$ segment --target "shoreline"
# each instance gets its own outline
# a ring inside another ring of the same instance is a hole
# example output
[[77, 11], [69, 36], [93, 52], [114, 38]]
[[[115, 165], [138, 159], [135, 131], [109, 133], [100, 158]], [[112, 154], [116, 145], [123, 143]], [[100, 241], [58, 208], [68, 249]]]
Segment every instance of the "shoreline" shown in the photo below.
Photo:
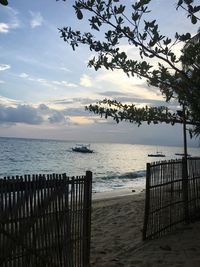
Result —
[[99, 192], [93, 192], [92, 195], [92, 201], [99, 200], [114, 198], [116, 198], [125, 196], [136, 195], [145, 192], [145, 189], [142, 187], [135, 187], [137, 188], [129, 187], [131, 188], [117, 189], [111, 191]]

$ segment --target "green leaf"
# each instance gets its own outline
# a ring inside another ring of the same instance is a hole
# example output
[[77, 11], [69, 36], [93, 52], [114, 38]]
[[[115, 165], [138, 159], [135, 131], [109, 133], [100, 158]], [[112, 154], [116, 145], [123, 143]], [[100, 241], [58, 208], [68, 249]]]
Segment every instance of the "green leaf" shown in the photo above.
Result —
[[191, 17], [191, 21], [194, 25], [195, 24], [197, 23], [197, 19], [193, 14]]
[[134, 12], [136, 13], [132, 13], [132, 19], [133, 21], [137, 21], [139, 19], [140, 15], [139, 16], [138, 12]]
[[8, 1], [6, 0], [0, 0], [0, 4], [5, 5], [3, 6], [7, 6], [8, 5]]
[[82, 21], [83, 15], [80, 9], [77, 9], [76, 12], [77, 17], [80, 21], [81, 19]]
[[178, 6], [182, 5], [183, 4], [183, 0], [179, 0], [178, 2]]
[[169, 38], [165, 38], [167, 39], [163, 41], [164, 45], [169, 45], [171, 43], [171, 39]]

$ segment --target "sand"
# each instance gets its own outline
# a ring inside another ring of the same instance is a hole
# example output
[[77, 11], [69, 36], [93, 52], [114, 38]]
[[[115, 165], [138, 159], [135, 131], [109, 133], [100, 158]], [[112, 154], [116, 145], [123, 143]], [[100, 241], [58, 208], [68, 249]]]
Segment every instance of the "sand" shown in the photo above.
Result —
[[123, 192], [120, 196], [105, 194], [103, 195], [103, 199], [99, 196], [94, 196], [92, 203], [92, 218], [91, 241], [91, 267], [115, 267], [119, 266], [130, 267], [200, 267], [200, 222], [187, 225], [175, 233], [163, 237], [158, 239], [144, 242], [142, 240], [142, 233], [144, 210], [144, 193], [132, 192], [130, 189], [129, 192]]

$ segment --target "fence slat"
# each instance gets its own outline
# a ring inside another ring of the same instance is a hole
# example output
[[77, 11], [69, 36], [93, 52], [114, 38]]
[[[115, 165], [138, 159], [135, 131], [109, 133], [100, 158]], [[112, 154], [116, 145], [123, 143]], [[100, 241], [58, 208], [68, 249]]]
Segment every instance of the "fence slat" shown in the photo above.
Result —
[[143, 239], [148, 239], [158, 237], [171, 231], [172, 231], [181, 225], [181, 223], [186, 222], [200, 218], [200, 158], [189, 158], [186, 160], [173, 160], [148, 164], [147, 165], [146, 194], [145, 210], [143, 232]]
[[28, 266], [59, 267], [89, 267], [90, 247], [91, 209], [91, 194], [92, 172], [86, 172], [86, 175], [81, 177], [67, 177], [66, 174], [59, 175], [55, 174], [51, 175], [28, 175], [17, 177], [6, 177], [0, 180], [0, 262], [2, 267], [24, 267]]

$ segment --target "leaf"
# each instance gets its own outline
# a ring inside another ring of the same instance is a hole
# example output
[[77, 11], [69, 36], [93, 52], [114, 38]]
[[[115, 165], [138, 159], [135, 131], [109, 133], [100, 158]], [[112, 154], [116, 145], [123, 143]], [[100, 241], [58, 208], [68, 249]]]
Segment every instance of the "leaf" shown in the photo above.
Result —
[[0, 0], [0, 4], [5, 5], [3, 6], [7, 6], [8, 5], [8, 1], [6, 0]]
[[133, 21], [137, 21], [139, 19], [140, 15], [139, 16], [138, 12], [134, 12], [136, 13], [132, 13], [132, 19]]
[[197, 23], [197, 19], [193, 14], [191, 17], [191, 21], [194, 25], [195, 24]]
[[183, 0], [179, 0], [177, 5], [179, 6], [183, 4]]
[[80, 21], [81, 19], [82, 21], [83, 15], [80, 9], [78, 9], [76, 11], [77, 17]]
[[165, 38], [167, 39], [163, 41], [164, 45], [169, 45], [171, 43], [171, 39], [169, 38]]
[[94, 24], [92, 24], [92, 28], [98, 31], [99, 31], [99, 28]]

